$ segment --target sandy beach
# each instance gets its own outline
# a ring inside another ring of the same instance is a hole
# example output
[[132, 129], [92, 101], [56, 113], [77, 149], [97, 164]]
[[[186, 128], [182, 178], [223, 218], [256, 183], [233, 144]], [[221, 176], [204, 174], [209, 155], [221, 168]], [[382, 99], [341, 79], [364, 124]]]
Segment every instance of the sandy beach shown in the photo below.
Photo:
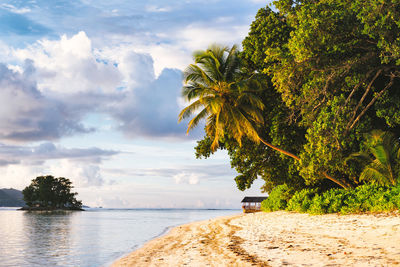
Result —
[[400, 213], [381, 214], [339, 215], [335, 214], [323, 215], [312, 215], [284, 212], [260, 213], [236, 215], [183, 225], [172, 229], [168, 234], [148, 242], [142, 247], [114, 263], [112, 267], [123, 266], [281, 266], [285, 265], [294, 266], [400, 266]]

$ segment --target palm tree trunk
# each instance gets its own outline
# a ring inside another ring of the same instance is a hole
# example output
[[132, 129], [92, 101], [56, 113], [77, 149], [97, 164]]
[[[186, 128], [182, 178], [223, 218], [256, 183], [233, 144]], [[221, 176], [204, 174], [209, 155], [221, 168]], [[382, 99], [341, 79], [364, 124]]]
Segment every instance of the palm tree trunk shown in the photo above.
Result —
[[[275, 150], [288, 156], [293, 158], [298, 161], [300, 160], [300, 158], [292, 153], [289, 152], [279, 148], [269, 143], [260, 137], [259, 138], [259, 139], [262, 143], [271, 148]], [[328, 179], [339, 185], [345, 189], [351, 187], [349, 184], [342, 182], [332, 177], [325, 172], [321, 173]]]
[[389, 177], [390, 181], [394, 187], [395, 183], [396, 185], [395, 180], [393, 176], [393, 173], [390, 162], [388, 165], [389, 175], [390, 173]]
[[325, 177], [326, 178], [343, 187], [344, 189], [351, 188], [351, 185], [345, 182], [342, 182], [332, 177], [325, 172], [322, 173]]
[[297, 156], [289, 152], [279, 148], [271, 144], [264, 140], [260, 137], [259, 136], [260, 141], [267, 146], [288, 156], [293, 158], [297, 160], [298, 161], [301, 159]]

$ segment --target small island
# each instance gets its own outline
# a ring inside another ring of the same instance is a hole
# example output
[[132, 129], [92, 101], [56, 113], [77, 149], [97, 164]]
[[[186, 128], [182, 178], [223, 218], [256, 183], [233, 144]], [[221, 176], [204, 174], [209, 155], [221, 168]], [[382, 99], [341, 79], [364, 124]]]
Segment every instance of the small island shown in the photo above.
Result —
[[69, 179], [62, 177], [56, 178], [50, 175], [45, 176], [39, 176], [32, 180], [31, 184], [22, 191], [23, 197], [26, 205], [19, 210], [38, 211], [45, 211], [72, 210], [83, 211], [82, 206], [82, 201], [77, 200], [75, 196], [79, 193], [72, 193], [71, 190], [73, 188], [72, 183]]

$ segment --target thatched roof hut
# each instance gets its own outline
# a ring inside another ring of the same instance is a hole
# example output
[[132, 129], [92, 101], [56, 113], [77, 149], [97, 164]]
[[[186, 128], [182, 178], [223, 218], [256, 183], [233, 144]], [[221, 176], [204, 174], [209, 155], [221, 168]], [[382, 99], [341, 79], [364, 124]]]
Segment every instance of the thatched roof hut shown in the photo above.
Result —
[[261, 202], [267, 198], [268, 197], [261, 197], [257, 196], [259, 197], [243, 197], [245, 198], [241, 201], [244, 214], [245, 213], [261, 211]]

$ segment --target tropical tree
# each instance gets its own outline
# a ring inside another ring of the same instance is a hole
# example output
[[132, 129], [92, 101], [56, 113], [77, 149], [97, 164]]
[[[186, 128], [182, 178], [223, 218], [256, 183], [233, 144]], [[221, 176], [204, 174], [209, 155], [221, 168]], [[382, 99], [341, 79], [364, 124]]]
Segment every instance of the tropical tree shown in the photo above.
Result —
[[360, 163], [364, 165], [364, 168], [360, 175], [360, 181], [364, 180], [373, 184], [386, 185], [395, 185], [399, 182], [400, 176], [400, 146], [399, 139], [392, 133], [379, 130], [375, 130], [365, 135], [365, 143], [364, 141], [365, 150], [361, 152], [352, 154], [349, 160], [356, 159], [360, 161]]
[[330, 174], [345, 187], [357, 186], [360, 168], [344, 164], [346, 157], [361, 149], [363, 134], [375, 129], [394, 132], [398, 137], [400, 133], [400, 93], [398, 89], [400, 82], [400, 11], [398, 1], [386, 0], [276, 0], [273, 9], [267, 7], [260, 10], [251, 26], [249, 34], [243, 42], [243, 49], [247, 65], [254, 66], [258, 72], [269, 75], [276, 91], [280, 94], [282, 100], [290, 111], [287, 117], [287, 124], [297, 124], [305, 129], [305, 141], [302, 149], [295, 151], [301, 159], [297, 165], [300, 174], [308, 184], [314, 184], [323, 178], [323, 173]]
[[[194, 128], [202, 119], [206, 120], [205, 130], [207, 135], [212, 138], [211, 151], [215, 151], [218, 148], [220, 141], [227, 137], [234, 138], [241, 147], [242, 138], [245, 137], [258, 144], [260, 141], [267, 146], [298, 161], [300, 160], [299, 156], [278, 147], [268, 142], [259, 135], [257, 128], [264, 124], [264, 120], [262, 115], [262, 111], [265, 107], [259, 95], [263, 88], [263, 77], [265, 80], [266, 75], [258, 75], [257, 71], [250, 74], [243, 72], [238, 50], [236, 46], [230, 48], [212, 44], [206, 51], [196, 51], [193, 56], [195, 63], [188, 66], [184, 73], [184, 86], [182, 92], [183, 97], [189, 102], [193, 101], [190, 105], [183, 109], [179, 115], [179, 122], [195, 114], [194, 118], [189, 122], [187, 132]], [[320, 175], [345, 188], [351, 186], [329, 175], [325, 171], [320, 171]]]
[[257, 143], [261, 142], [271, 148], [295, 159], [299, 161], [299, 157], [292, 153], [275, 146], [263, 139], [258, 133], [257, 128], [264, 123], [262, 112], [264, 105], [259, 95], [263, 82], [254, 74], [249, 77], [242, 72], [238, 49], [235, 45], [230, 48], [218, 45], [212, 45], [205, 51], [198, 51], [193, 54], [195, 64], [189, 65], [184, 72], [184, 86], [182, 92], [187, 101], [192, 103], [182, 110], [179, 116], [179, 122], [186, 118], [196, 114], [190, 121], [188, 125], [187, 133], [196, 126], [204, 119], [206, 120], [205, 132], [212, 139], [211, 150], [214, 151], [219, 147], [219, 144], [226, 136], [234, 138], [241, 147], [243, 136]]
[[81, 209], [82, 205], [81, 201], [76, 200], [75, 195], [76, 197], [77, 193], [72, 193], [71, 191], [73, 187], [70, 180], [62, 177], [56, 178], [50, 175], [45, 176], [40, 176], [32, 180], [31, 184], [22, 191], [24, 200], [29, 207], [37, 207], [48, 209], [64, 208], [73, 209]]

